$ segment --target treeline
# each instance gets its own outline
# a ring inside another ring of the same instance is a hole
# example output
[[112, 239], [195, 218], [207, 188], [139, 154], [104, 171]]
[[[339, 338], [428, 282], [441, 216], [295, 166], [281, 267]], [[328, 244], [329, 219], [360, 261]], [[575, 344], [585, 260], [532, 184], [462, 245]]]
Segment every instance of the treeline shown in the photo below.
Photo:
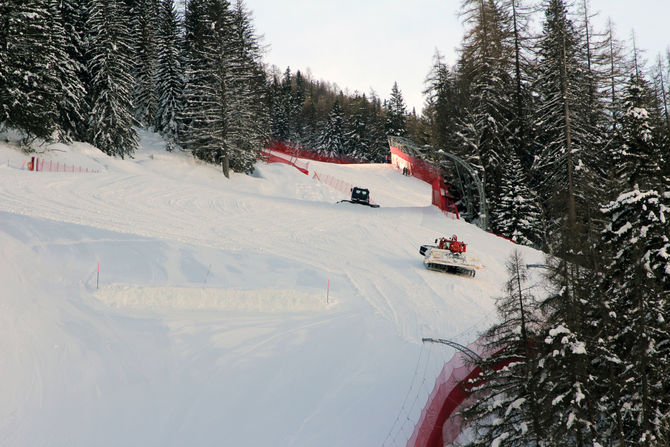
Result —
[[231, 3], [226, 0], [189, 0], [183, 19], [178, 15], [172, 0], [2, 0], [0, 6], [0, 123], [23, 132], [26, 148], [34, 139], [89, 142], [111, 156], [132, 156], [138, 145], [137, 127], [151, 128], [165, 136], [168, 151], [177, 146], [191, 151], [195, 157], [214, 163], [221, 163], [226, 174], [229, 168], [241, 172], [251, 172], [260, 146], [269, 138], [270, 119], [267, 80], [257, 36], [248, 11], [241, 0]]
[[[564, 0], [542, 0], [539, 12], [530, 12], [521, 0], [465, 0], [463, 14], [467, 28], [458, 62], [451, 69], [437, 56], [427, 89], [429, 101], [424, 113], [430, 123], [430, 139], [435, 146], [449, 148], [470, 160], [482, 172], [490, 205], [493, 230], [548, 251], [547, 267], [548, 292], [534, 289], [525, 263], [517, 253], [508, 263], [509, 277], [505, 295], [498, 300], [499, 322], [486, 332], [486, 357], [477, 363], [484, 372], [471, 384], [477, 397], [462, 413], [472, 429], [467, 446], [501, 446], [666, 446], [670, 441], [670, 291], [670, 118], [668, 114], [668, 54], [662, 56], [647, 70], [635, 45], [628, 49], [615, 38], [611, 24], [604, 30], [593, 30], [586, 0], [576, 6]], [[530, 34], [529, 20], [541, 21], [540, 33]]]
[[208, 162], [221, 164], [224, 171], [251, 172], [261, 147], [271, 138], [278, 138], [334, 155], [347, 155], [370, 161], [383, 161], [388, 152], [387, 134], [404, 135], [406, 123], [419, 122], [415, 113], [408, 115], [400, 91], [395, 84], [390, 101], [383, 101], [373, 93], [369, 98], [364, 94], [346, 95], [327, 82], [313, 80], [289, 69], [282, 75], [270, 71], [263, 65], [261, 48], [249, 13], [242, 0], [188, 0], [182, 14], [177, 12], [173, 0], [1, 0], [0, 5], [0, 124], [23, 132], [23, 146], [28, 150], [33, 139], [89, 142], [111, 156], [133, 156], [138, 144], [137, 127], [153, 129], [165, 137], [167, 151], [179, 147]]
[[288, 67], [283, 74], [276, 73], [272, 75], [270, 94], [271, 98], [272, 136], [276, 138], [311, 148], [328, 155], [345, 155], [373, 162], [382, 162], [389, 154], [388, 135], [404, 136], [412, 133], [412, 129], [419, 128], [421, 120], [414, 111], [408, 113], [401, 91], [396, 82], [392, 87], [389, 100], [382, 100], [373, 91], [369, 95], [358, 93], [346, 95], [333, 84], [323, 81], [316, 81], [298, 71], [293, 75]]
[[651, 183], [663, 183], [661, 173], [668, 174], [670, 131], [670, 83], [670, 53], [660, 55], [650, 69], [646, 69], [639, 48], [628, 48], [617, 40], [611, 22], [605, 30], [594, 30], [587, 0], [579, 0], [578, 5], [562, 0], [543, 0], [539, 5], [517, 0], [468, 0], [463, 3], [462, 15], [466, 30], [457, 62], [450, 68], [438, 53], [427, 79], [425, 117], [429, 144], [454, 152], [477, 166], [484, 181], [489, 205], [492, 230], [521, 242], [551, 249], [552, 236], [565, 217], [583, 233], [596, 239], [601, 227], [599, 206], [622, 191], [621, 181], [627, 181], [622, 158], [641, 151], [656, 161], [656, 168], [644, 180]]

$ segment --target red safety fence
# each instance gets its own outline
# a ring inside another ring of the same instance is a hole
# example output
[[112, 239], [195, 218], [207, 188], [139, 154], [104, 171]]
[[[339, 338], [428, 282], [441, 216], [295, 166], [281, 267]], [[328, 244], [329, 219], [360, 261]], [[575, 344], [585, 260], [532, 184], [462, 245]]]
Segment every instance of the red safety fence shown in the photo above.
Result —
[[344, 155], [337, 155], [339, 156], [321, 154], [313, 149], [303, 146], [296, 145], [292, 143], [276, 140], [274, 140], [266, 145], [265, 149], [270, 151], [279, 152], [299, 158], [316, 161], [340, 164], [357, 164], [368, 163], [368, 162], [357, 158]]
[[441, 174], [441, 169], [425, 161], [407, 154], [399, 148], [394, 146], [390, 146], [391, 154], [391, 161], [392, 165], [406, 173], [430, 184], [433, 188], [432, 195], [432, 204], [436, 206], [443, 211], [445, 215], [452, 218], [459, 219], [459, 214], [458, 209], [454, 201], [449, 197], [448, 190], [444, 182], [444, 178]]
[[[482, 397], [477, 394], [471, 394], [472, 389], [483, 384], [485, 379], [478, 378], [483, 370], [478, 366], [462, 351], [458, 351], [444, 367], [436, 380], [434, 388], [423, 410], [412, 435], [405, 446], [410, 447], [445, 447], [454, 443], [465, 427], [462, 418], [457, 413], [465, 405], [474, 400]], [[484, 347], [485, 339], [482, 337], [466, 348], [481, 357], [499, 354], [502, 350], [496, 352]], [[516, 361], [515, 356], [510, 356], [492, 366], [493, 371], [499, 371]]]
[[[481, 369], [475, 366], [470, 358], [459, 350], [444, 366], [440, 374], [436, 379], [434, 387], [415, 427], [413, 434], [407, 442], [406, 447], [443, 447], [452, 443], [457, 439], [463, 428], [462, 419], [454, 413], [465, 403], [468, 396], [468, 389], [472, 386], [469, 382], [481, 373]], [[482, 356], [480, 344], [481, 339], [467, 347]]]
[[307, 175], [309, 174], [309, 163], [299, 159], [293, 156], [282, 153], [266, 149], [261, 152], [261, 159], [268, 163], [281, 163], [288, 164], [294, 167], [302, 172]]
[[40, 172], [54, 172], [77, 173], [99, 173], [99, 171], [91, 168], [84, 168], [80, 166], [76, 166], [73, 164], [67, 164], [63, 162], [58, 162], [42, 160], [37, 157], [31, 157], [31, 160], [27, 162], [27, 169], [31, 171]]

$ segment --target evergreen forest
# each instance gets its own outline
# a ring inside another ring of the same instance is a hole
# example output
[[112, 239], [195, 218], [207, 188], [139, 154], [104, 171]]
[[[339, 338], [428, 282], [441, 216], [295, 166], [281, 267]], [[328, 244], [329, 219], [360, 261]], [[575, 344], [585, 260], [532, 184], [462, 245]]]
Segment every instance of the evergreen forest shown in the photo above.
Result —
[[220, 166], [223, 173], [252, 173], [262, 147], [273, 138], [333, 156], [348, 156], [371, 162], [383, 162], [388, 154], [388, 135], [403, 136], [432, 148], [422, 155], [438, 165], [440, 149], [469, 161], [480, 173], [488, 202], [490, 231], [547, 252], [546, 278], [551, 290], [540, 293], [530, 285], [528, 267], [518, 255], [508, 260], [509, 282], [498, 303], [500, 322], [485, 334], [491, 356], [481, 360], [482, 375], [469, 390], [479, 396], [462, 414], [472, 427], [472, 446], [670, 446], [670, 213], [670, 50], [649, 60], [632, 38], [620, 39], [612, 22], [604, 29], [595, 29], [588, 0], [462, 0], [460, 13], [466, 30], [453, 63], [436, 53], [425, 83], [423, 111], [408, 110], [397, 82], [384, 100], [375, 93], [345, 93], [332, 81], [317, 80], [299, 70], [271, 68], [263, 62], [263, 45], [244, 0], [188, 0], [179, 11], [173, 0], [0, 0], [0, 128], [20, 131], [24, 151], [32, 151], [36, 141], [87, 141], [112, 157], [132, 157], [138, 146], [138, 127], [161, 133], [168, 151], [188, 151], [196, 158]]

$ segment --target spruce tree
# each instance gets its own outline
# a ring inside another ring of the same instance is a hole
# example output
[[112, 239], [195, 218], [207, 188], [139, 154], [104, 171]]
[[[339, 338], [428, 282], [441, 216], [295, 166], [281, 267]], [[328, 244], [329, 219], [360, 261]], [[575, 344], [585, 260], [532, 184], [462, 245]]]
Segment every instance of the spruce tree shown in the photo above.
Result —
[[524, 174], [521, 163], [513, 152], [503, 164], [504, 168], [499, 198], [496, 200], [495, 211], [497, 218], [495, 230], [499, 233], [510, 238], [520, 244], [539, 247], [544, 243], [543, 224], [543, 216], [538, 197], [529, 186], [527, 178]]
[[[134, 2], [135, 7], [131, 9], [132, 20], [133, 25], [132, 29], [134, 45], [134, 80], [133, 97], [135, 109], [135, 116], [140, 124], [144, 126], [151, 126], [155, 123], [158, 98], [156, 85], [159, 51], [159, 45], [160, 13], [161, 9], [160, 0], [138, 0]], [[159, 26], [155, 26], [158, 20]]]
[[386, 131], [388, 135], [401, 136], [406, 135], [406, 117], [407, 113], [406, 108], [402, 94], [397, 83], [395, 81], [391, 91], [391, 96], [386, 107], [386, 114], [387, 118], [386, 125]]
[[179, 132], [178, 118], [180, 107], [180, 101], [184, 83], [179, 49], [181, 40], [178, 29], [178, 20], [173, 0], [163, 0], [160, 8], [157, 45], [158, 49], [158, 58], [156, 92], [158, 99], [154, 127], [167, 141], [166, 148], [169, 152], [175, 147]]
[[345, 152], [345, 134], [344, 136], [345, 127], [343, 111], [339, 101], [334, 101], [330, 114], [319, 140], [319, 148], [334, 156], [343, 155]]
[[26, 1], [6, 0], [2, 6], [4, 60], [1, 68], [0, 81], [4, 84], [0, 96], [0, 102], [5, 110], [5, 118], [9, 126], [21, 131], [25, 137], [24, 143], [28, 144], [35, 138], [50, 140], [56, 138], [59, 130], [58, 103], [61, 98], [60, 82], [53, 68], [58, 61], [54, 53], [58, 48], [51, 37], [54, 11], [47, 2], [34, 0]]
[[610, 222], [603, 234], [603, 249], [612, 256], [606, 265], [601, 283], [602, 296], [606, 298], [611, 317], [602, 336], [606, 352], [618, 360], [606, 382], [609, 386], [607, 394], [611, 412], [617, 416], [616, 439], [627, 445], [656, 446], [662, 419], [670, 410], [669, 390], [667, 386], [667, 378], [670, 373], [670, 310], [669, 305], [670, 291], [670, 230], [667, 221], [670, 216], [670, 196], [653, 189], [639, 190], [637, 183], [633, 188], [605, 206], [603, 210]]
[[92, 0], [87, 24], [89, 31], [90, 48], [89, 46], [90, 60], [88, 66], [91, 78], [90, 86], [91, 110], [89, 118], [89, 142], [110, 156], [132, 156], [138, 145], [138, 137], [135, 129], [136, 121], [133, 115], [132, 89], [133, 83], [131, 63], [132, 43], [129, 30], [126, 24], [127, 11], [123, 2], [116, 0]]
[[259, 60], [260, 50], [248, 14], [240, 1], [233, 8], [226, 0], [192, 0], [188, 5], [186, 18], [188, 58], [187, 80], [184, 92], [185, 101], [181, 119], [186, 127], [183, 138], [183, 145], [192, 151], [193, 155], [209, 162], [222, 164], [223, 174], [228, 177], [230, 169], [248, 173], [252, 171], [258, 150], [266, 138], [268, 125], [264, 86], [266, 81]]
[[86, 90], [81, 78], [84, 68], [81, 64], [82, 54], [84, 50], [77, 26], [70, 23], [65, 27], [65, 17], [69, 20], [77, 20], [81, 11], [72, 11], [77, 5], [49, 0], [50, 34], [52, 40], [51, 49], [51, 54], [54, 60], [51, 66], [53, 73], [58, 79], [57, 88], [55, 92], [59, 131], [58, 139], [62, 141], [70, 141], [76, 138], [80, 139], [84, 136], [82, 130], [86, 124], [86, 114], [87, 110], [85, 102]]
[[230, 68], [232, 77], [228, 91], [228, 108], [232, 111], [227, 128], [227, 138], [231, 152], [231, 168], [238, 172], [252, 173], [260, 149], [265, 143], [269, 136], [269, 114], [266, 105], [265, 75], [262, 66], [260, 46], [251, 19], [251, 14], [246, 8], [242, 0], [237, 0], [233, 8], [230, 39]]

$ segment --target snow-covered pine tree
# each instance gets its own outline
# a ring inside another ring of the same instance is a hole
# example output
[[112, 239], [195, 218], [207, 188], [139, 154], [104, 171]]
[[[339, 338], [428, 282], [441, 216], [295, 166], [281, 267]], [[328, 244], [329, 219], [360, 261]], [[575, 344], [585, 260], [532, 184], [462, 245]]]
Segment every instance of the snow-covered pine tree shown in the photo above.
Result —
[[88, 16], [87, 27], [89, 31], [89, 58], [88, 70], [91, 77], [89, 94], [91, 102], [88, 130], [89, 132], [88, 141], [110, 156], [132, 156], [137, 147], [138, 137], [135, 129], [136, 121], [133, 115], [132, 88], [133, 84], [131, 63], [132, 43], [129, 30], [126, 24], [127, 11], [124, 4], [119, 0], [92, 0]]
[[532, 138], [532, 129], [528, 122], [532, 105], [532, 94], [529, 87], [532, 83], [531, 78], [533, 72], [532, 67], [531, 56], [533, 51], [531, 46], [532, 38], [529, 28], [532, 12], [532, 8], [521, 0], [503, 0], [500, 7], [510, 23], [510, 33], [509, 40], [513, 50], [510, 57], [510, 63], [514, 66], [513, 77], [512, 76], [514, 106], [512, 110], [512, 123], [509, 128], [513, 131], [512, 143], [524, 169], [527, 172], [532, 164], [531, 144]]
[[186, 19], [186, 37], [188, 53], [187, 80], [184, 91], [185, 102], [182, 117], [185, 123], [182, 145], [192, 151], [194, 156], [209, 162], [222, 165], [224, 173], [228, 177], [230, 155], [226, 140], [226, 134], [230, 111], [227, 106], [227, 90], [230, 80], [230, 71], [227, 63], [228, 51], [226, 39], [231, 26], [230, 4], [224, 0], [192, 0], [187, 4]]
[[229, 176], [230, 167], [239, 172], [251, 172], [259, 148], [267, 137], [268, 122], [264, 87], [266, 82], [260, 63], [260, 52], [257, 38], [254, 34], [249, 15], [240, 1], [233, 8], [227, 0], [193, 0], [188, 3], [186, 18], [186, 38], [188, 53], [187, 81], [184, 92], [185, 101], [181, 119], [186, 125], [182, 144], [191, 150], [194, 156], [213, 163], [221, 163], [224, 175]]
[[610, 317], [601, 337], [605, 354], [617, 360], [611, 368], [612, 372], [603, 378], [607, 388], [606, 400], [615, 427], [611, 431], [616, 440], [624, 445], [660, 446], [658, 436], [662, 428], [662, 419], [670, 410], [670, 392], [666, 381], [670, 374], [670, 305], [670, 224], [670, 194], [653, 189], [642, 190], [635, 186], [602, 208], [610, 223], [602, 236], [604, 251], [612, 255], [605, 266], [601, 284], [602, 295], [606, 301]]
[[269, 137], [269, 112], [266, 105], [267, 101], [265, 88], [266, 80], [262, 66], [260, 46], [251, 19], [251, 14], [246, 8], [242, 0], [237, 0], [232, 11], [232, 15], [229, 50], [230, 57], [229, 63], [232, 76], [228, 90], [228, 107], [232, 112], [227, 127], [226, 137], [231, 153], [231, 168], [237, 172], [252, 173], [260, 149], [267, 141]]
[[[466, 29], [458, 66], [459, 79], [465, 101], [458, 125], [458, 133], [460, 137], [459, 152], [467, 160], [480, 168], [485, 189], [489, 197], [499, 197], [499, 187], [502, 174], [502, 163], [515, 149], [511, 143], [514, 130], [513, 111], [515, 102], [513, 97], [514, 85], [512, 75], [514, 66], [512, 62], [514, 51], [510, 20], [501, 8], [499, 3], [491, 0], [468, 0], [463, 3], [462, 15]], [[493, 208], [489, 219], [494, 227], [498, 219]]]
[[51, 68], [53, 74], [59, 81], [56, 93], [59, 132], [58, 139], [62, 141], [70, 141], [76, 138], [83, 139], [82, 129], [86, 126], [86, 91], [81, 79], [84, 68], [81, 64], [82, 54], [84, 50], [76, 24], [69, 23], [66, 30], [64, 17], [70, 20], [77, 20], [82, 11], [72, 11], [76, 5], [54, 0], [48, 0], [50, 22], [51, 54], [53, 61]]
[[429, 125], [431, 139], [430, 143], [433, 147], [452, 151], [457, 145], [457, 141], [454, 137], [456, 133], [456, 119], [458, 115], [458, 103], [459, 97], [457, 93], [455, 76], [443, 60], [443, 56], [436, 51], [432, 68], [427, 77], [424, 93], [427, 99], [423, 114]]
[[[597, 430], [596, 419], [597, 384], [596, 378], [589, 369], [594, 360], [593, 343], [594, 336], [591, 322], [599, 313], [598, 305], [593, 295], [593, 270], [582, 267], [571, 259], [549, 258], [548, 277], [554, 288], [549, 297], [542, 302], [541, 307], [546, 315], [538, 364], [538, 388], [540, 404], [545, 411], [542, 418], [546, 445], [567, 446], [593, 446], [604, 443]], [[559, 237], [569, 247], [570, 234]], [[568, 253], [564, 248], [560, 253]]]
[[330, 114], [319, 139], [319, 149], [320, 149], [334, 156], [343, 155], [346, 149], [345, 142], [345, 126], [343, 110], [338, 100], [336, 100], [332, 106]]
[[54, 54], [55, 48], [51, 35], [52, 29], [52, 11], [48, 2], [35, 0], [22, 1], [6, 0], [2, 6], [3, 60], [0, 77], [4, 85], [0, 95], [0, 101], [5, 111], [5, 118], [8, 125], [22, 132], [25, 136], [24, 143], [28, 146], [35, 137], [51, 141], [60, 129], [58, 123], [58, 103], [61, 98], [60, 82], [53, 67], [58, 61]]
[[406, 117], [407, 113], [406, 108], [402, 94], [398, 86], [397, 82], [394, 82], [391, 92], [391, 96], [386, 106], [386, 115], [387, 119], [386, 124], [386, 131], [388, 135], [401, 136], [405, 136], [407, 132], [406, 129]]
[[618, 138], [615, 142], [619, 145], [612, 151], [617, 166], [615, 173], [620, 185], [618, 190], [625, 191], [636, 184], [643, 188], [657, 184], [660, 180], [663, 155], [658, 140], [658, 134], [655, 129], [658, 118], [653, 116], [653, 95], [647, 82], [638, 72], [632, 74], [627, 84], [623, 102], [624, 106], [624, 113], [621, 119]]
[[0, 0], [0, 130], [3, 126], [8, 116], [8, 103], [5, 101], [8, 96], [7, 87], [7, 56], [8, 58], [7, 50], [9, 27], [9, 14], [10, 12], [8, 0]]
[[171, 151], [175, 147], [179, 132], [179, 126], [178, 117], [184, 81], [180, 54], [181, 38], [178, 27], [178, 19], [173, 0], [163, 0], [160, 7], [158, 33], [157, 39], [158, 57], [156, 92], [158, 100], [154, 127], [166, 140], [166, 150]]
[[505, 295], [496, 300], [499, 321], [485, 333], [486, 344], [484, 350], [488, 354], [477, 364], [483, 372], [471, 382], [473, 387], [469, 392], [475, 396], [462, 412], [465, 423], [471, 426], [474, 432], [472, 439], [466, 445], [472, 447], [497, 445], [501, 447], [522, 446], [544, 446], [544, 420], [548, 409], [541, 406], [537, 360], [540, 330], [542, 323], [537, 301], [533, 295], [527, 267], [520, 253], [516, 249], [506, 263], [508, 279], [505, 285]]
[[307, 92], [307, 87], [306, 80], [299, 69], [294, 76], [294, 85], [291, 106], [291, 112], [293, 116], [290, 138], [293, 141], [300, 143], [304, 139], [305, 125], [305, 118], [303, 113]]
[[353, 99], [352, 104], [353, 112], [349, 121], [349, 125], [345, 135], [345, 152], [349, 155], [358, 158], [368, 160], [370, 155], [368, 134], [367, 127], [367, 102], [363, 94], [363, 97], [357, 96]]
[[135, 117], [142, 126], [151, 126], [155, 123], [158, 98], [156, 85], [159, 51], [159, 34], [160, 24], [156, 27], [156, 22], [160, 20], [161, 0], [133, 0], [134, 6], [131, 10], [131, 29], [135, 50], [133, 54], [134, 58], [133, 76], [134, 80], [133, 96]]
[[289, 66], [287, 67], [280, 82], [277, 85], [273, 108], [274, 111], [273, 116], [275, 117], [273, 126], [274, 132], [274, 136], [282, 140], [289, 141], [293, 132], [293, 109], [292, 74]]
[[529, 186], [520, 161], [513, 151], [508, 159], [504, 161], [503, 168], [502, 183], [500, 187], [500, 195], [495, 204], [495, 213], [497, 217], [495, 230], [499, 233], [512, 239], [518, 243], [526, 245], [539, 247], [544, 243], [545, 235], [543, 230], [544, 220], [538, 197]]
[[593, 103], [588, 99], [591, 84], [584, 43], [569, 14], [565, 0], [544, 0], [545, 16], [542, 33], [539, 39], [539, 56], [535, 89], [537, 93], [538, 106], [535, 110], [533, 121], [538, 129], [536, 145], [538, 149], [532, 169], [537, 189], [549, 218], [550, 228], [557, 229], [562, 219], [567, 218], [567, 223], [573, 230], [586, 221], [589, 214], [588, 208], [594, 206], [592, 188], [596, 181], [593, 167], [597, 158], [595, 153], [598, 130], [592, 126]]

